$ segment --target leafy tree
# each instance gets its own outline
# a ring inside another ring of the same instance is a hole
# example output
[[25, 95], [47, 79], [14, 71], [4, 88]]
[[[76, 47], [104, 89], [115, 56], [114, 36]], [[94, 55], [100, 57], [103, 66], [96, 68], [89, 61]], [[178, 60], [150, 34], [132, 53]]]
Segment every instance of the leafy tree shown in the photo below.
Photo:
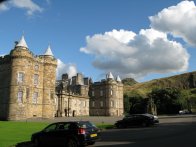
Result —
[[180, 100], [181, 98], [181, 94], [180, 90], [173, 88], [155, 88], [157, 89], [153, 89], [151, 93], [149, 95], [154, 101], [155, 105], [156, 103], [157, 109], [157, 113], [160, 114], [173, 114], [178, 113], [178, 111], [182, 108], [182, 104]]
[[129, 113], [130, 108], [129, 97], [127, 94], [124, 94], [124, 111], [125, 113]]
[[133, 114], [142, 113], [146, 113], [147, 109], [147, 107], [148, 99], [144, 99], [143, 97], [137, 94], [133, 96], [132, 94], [132, 96], [124, 95], [124, 107], [125, 113]]

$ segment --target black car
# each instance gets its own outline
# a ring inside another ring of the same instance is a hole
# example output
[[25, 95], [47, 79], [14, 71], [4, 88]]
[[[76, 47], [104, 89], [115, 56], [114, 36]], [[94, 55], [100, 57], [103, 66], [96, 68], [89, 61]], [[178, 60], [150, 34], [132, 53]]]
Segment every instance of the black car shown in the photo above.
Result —
[[136, 126], [141, 126], [145, 127], [156, 124], [157, 123], [159, 123], [158, 117], [150, 114], [131, 114], [133, 115], [129, 115], [123, 118], [123, 119], [116, 122], [115, 125], [118, 128], [122, 128]]
[[60, 147], [58, 146], [69, 147], [75, 147], [89, 145], [93, 145], [98, 138], [99, 140], [100, 133], [99, 129], [93, 124], [91, 122], [87, 121], [75, 121], [71, 122], [60, 122], [51, 124], [41, 131], [36, 133], [32, 134], [31, 140], [35, 146], [39, 146], [44, 147], [50, 146], [55, 147], [53, 146]]

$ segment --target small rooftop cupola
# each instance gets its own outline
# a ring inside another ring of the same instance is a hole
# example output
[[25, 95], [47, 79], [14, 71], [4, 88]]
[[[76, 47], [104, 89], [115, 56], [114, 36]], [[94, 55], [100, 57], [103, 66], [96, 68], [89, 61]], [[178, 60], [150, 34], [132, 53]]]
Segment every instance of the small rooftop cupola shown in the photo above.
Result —
[[23, 47], [28, 48], [27, 44], [25, 40], [24, 35], [22, 35], [21, 39], [16, 45], [16, 47]]
[[121, 80], [119, 76], [117, 76], [116, 80], [117, 82], [121, 82]]
[[108, 72], [110, 73], [106, 75], [106, 78], [109, 79], [114, 79], [114, 78], [111, 72]]
[[53, 54], [51, 50], [50, 46], [49, 44], [48, 48], [47, 48], [45, 53], [44, 54], [44, 55], [49, 56], [53, 56]]

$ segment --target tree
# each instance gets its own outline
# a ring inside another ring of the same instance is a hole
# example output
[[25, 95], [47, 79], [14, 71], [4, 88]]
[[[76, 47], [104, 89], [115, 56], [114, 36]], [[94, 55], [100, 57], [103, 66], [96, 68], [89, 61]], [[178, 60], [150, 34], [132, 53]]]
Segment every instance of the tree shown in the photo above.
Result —
[[146, 113], [147, 111], [147, 109], [148, 99], [146, 99], [141, 96], [137, 94], [133, 96], [134, 95], [130, 96], [129, 96], [125, 94], [124, 97], [124, 108], [125, 112], [131, 114]]
[[155, 105], [156, 103], [157, 109], [157, 113], [160, 114], [174, 114], [178, 113], [181, 108], [182, 108], [182, 104], [180, 100], [181, 98], [181, 94], [180, 90], [179, 90], [175, 88], [155, 88], [157, 89], [153, 89], [151, 93], [149, 95], [154, 101]]
[[129, 113], [130, 107], [129, 100], [129, 96], [126, 94], [124, 94], [124, 111], [125, 113]]

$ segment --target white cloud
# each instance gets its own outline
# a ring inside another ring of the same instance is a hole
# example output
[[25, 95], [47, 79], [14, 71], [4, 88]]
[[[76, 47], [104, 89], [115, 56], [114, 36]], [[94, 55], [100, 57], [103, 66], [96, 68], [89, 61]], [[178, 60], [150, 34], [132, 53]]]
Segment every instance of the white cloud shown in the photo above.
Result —
[[9, 7], [4, 3], [6, 2], [2, 2], [1, 4], [0, 2], [0, 12], [3, 11], [5, 11], [9, 9]]
[[81, 51], [88, 54], [93, 54], [97, 56], [108, 55], [110, 54], [110, 56], [118, 56], [118, 54], [122, 56], [127, 56], [127, 52], [132, 53], [136, 50], [127, 46], [127, 43], [134, 39], [135, 35], [136, 34], [130, 31], [120, 30], [121, 31], [113, 30], [110, 32], [105, 32], [105, 34], [96, 34], [91, 37], [89, 36], [86, 37], [87, 46], [83, 48], [80, 48], [80, 52]]
[[172, 34], [175, 37], [182, 37], [184, 40], [185, 41], [192, 45], [194, 45], [196, 46], [196, 22], [196, 7], [193, 1], [183, 1], [181, 2], [175, 6], [173, 6], [166, 8], [161, 11], [156, 15], [149, 17], [149, 18], [151, 22], [151, 27], [158, 30]]
[[[167, 38], [167, 34], [158, 31], [153, 29], [148, 29], [146, 30], [142, 29], [139, 34], [135, 34], [134, 32], [122, 30], [118, 31], [117, 30], [109, 32], [102, 34], [96, 34], [91, 37], [87, 35], [86, 40], [87, 44], [86, 47], [81, 48], [80, 51], [85, 53], [94, 55], [95, 59], [93, 62], [94, 67], [98, 68], [106, 72], [112, 71], [116, 76], [117, 74], [123, 77], [130, 77], [138, 78], [146, 75], [150, 73], [159, 73], [178, 72], [187, 70], [188, 66], [188, 62], [189, 56], [185, 48], [181, 44], [174, 41], [169, 41]], [[123, 39], [128, 41], [122, 41], [122, 36], [124, 36]], [[121, 34], [118, 36], [117, 34]]]
[[37, 11], [38, 12], [42, 12], [43, 9], [32, 1], [33, 0], [11, 0], [10, 3], [14, 6], [18, 8], [22, 8], [27, 9], [27, 13], [28, 15], [32, 15], [33, 13]]
[[9, 1], [1, 3], [0, 6], [0, 11], [4, 11], [10, 9], [12, 7], [20, 8], [21, 9], [25, 9], [27, 10], [27, 14], [30, 15], [32, 15], [36, 12], [42, 12], [43, 10], [43, 8], [42, 8], [31, 0], [9, 0]]
[[60, 80], [62, 76], [62, 74], [69, 73], [67, 74], [71, 77], [76, 75], [77, 74], [77, 70], [76, 65], [72, 64], [65, 64], [59, 59], [57, 59], [57, 79]]

